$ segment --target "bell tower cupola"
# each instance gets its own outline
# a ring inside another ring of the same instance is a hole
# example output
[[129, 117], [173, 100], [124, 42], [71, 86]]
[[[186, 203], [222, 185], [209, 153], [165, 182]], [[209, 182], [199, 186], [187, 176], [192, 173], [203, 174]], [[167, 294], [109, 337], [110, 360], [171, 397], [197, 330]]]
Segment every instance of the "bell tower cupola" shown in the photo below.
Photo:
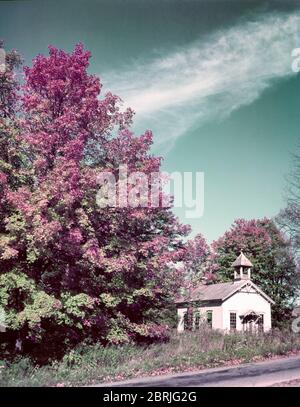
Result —
[[232, 264], [232, 266], [234, 269], [234, 281], [249, 280], [251, 280], [251, 269], [253, 266], [249, 259], [244, 255], [242, 251], [241, 251], [239, 256], [237, 258]]

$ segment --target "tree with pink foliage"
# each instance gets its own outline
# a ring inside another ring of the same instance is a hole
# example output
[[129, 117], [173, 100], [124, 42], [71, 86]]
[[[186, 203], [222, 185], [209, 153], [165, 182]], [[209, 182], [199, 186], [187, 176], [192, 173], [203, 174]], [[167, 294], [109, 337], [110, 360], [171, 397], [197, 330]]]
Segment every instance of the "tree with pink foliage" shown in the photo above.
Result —
[[165, 336], [166, 327], [160, 326], [160, 310], [168, 305], [179, 288], [182, 277], [181, 270], [174, 266], [184, 255], [184, 245], [181, 238], [189, 232], [189, 228], [180, 224], [169, 208], [135, 207], [99, 207], [95, 199], [98, 191], [97, 176], [104, 171], [110, 171], [118, 179], [118, 167], [125, 163], [129, 171], [160, 172], [161, 158], [150, 155], [153, 134], [149, 131], [137, 137], [130, 130], [133, 113], [130, 109], [122, 112], [120, 99], [109, 92], [102, 96], [100, 79], [87, 73], [91, 54], [78, 44], [72, 54], [49, 46], [49, 56], [38, 55], [33, 61], [33, 65], [24, 69], [25, 81], [16, 99], [19, 105], [17, 142], [25, 148], [26, 161], [13, 171], [17, 174], [29, 174], [20, 185], [5, 185], [5, 203], [10, 209], [3, 218], [4, 229], [0, 237], [1, 259], [0, 285], [2, 306], [7, 314], [9, 330], [13, 336], [20, 336], [30, 350], [39, 346], [45, 349], [57, 348], [57, 341], [67, 344], [76, 343], [84, 338], [100, 339], [105, 342], [118, 343]]
[[209, 258], [210, 254], [210, 248], [205, 239], [201, 234], [197, 234], [194, 238], [187, 241], [186, 246], [186, 251], [184, 261], [185, 271], [188, 279], [194, 284], [196, 284], [207, 278], [207, 262]]

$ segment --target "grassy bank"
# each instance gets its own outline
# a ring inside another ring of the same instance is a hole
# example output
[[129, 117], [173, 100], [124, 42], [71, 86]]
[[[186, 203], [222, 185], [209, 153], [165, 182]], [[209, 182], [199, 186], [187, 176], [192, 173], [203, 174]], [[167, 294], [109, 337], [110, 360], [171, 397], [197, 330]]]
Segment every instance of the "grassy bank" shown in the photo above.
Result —
[[300, 350], [300, 336], [287, 331], [279, 331], [275, 330], [267, 334], [254, 335], [237, 333], [224, 335], [218, 332], [205, 329], [197, 332], [188, 332], [181, 334], [173, 333], [168, 343], [156, 344], [146, 347], [130, 345], [103, 347], [99, 345], [79, 347], [68, 354], [60, 361], [55, 361], [48, 365], [39, 367], [32, 364], [29, 358], [20, 358], [11, 363], [0, 361], [0, 386], [69, 386], [84, 385], [115, 380], [120, 380], [145, 375], [152, 375], [233, 364], [242, 363]]

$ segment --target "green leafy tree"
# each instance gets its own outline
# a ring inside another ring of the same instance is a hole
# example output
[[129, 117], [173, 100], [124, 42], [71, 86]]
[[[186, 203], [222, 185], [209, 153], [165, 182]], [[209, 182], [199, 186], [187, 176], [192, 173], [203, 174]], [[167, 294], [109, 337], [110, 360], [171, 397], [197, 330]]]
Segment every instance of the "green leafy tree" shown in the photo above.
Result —
[[273, 221], [265, 218], [261, 220], [248, 220], [240, 219], [235, 221], [229, 230], [225, 234], [212, 244], [213, 252], [213, 261], [215, 265], [215, 273], [219, 281], [231, 281], [233, 278], [233, 270], [231, 265], [241, 251], [249, 258], [253, 265], [252, 274], [252, 280], [268, 295], [276, 302], [272, 308], [274, 321], [279, 323], [289, 316], [292, 305], [296, 295], [298, 284], [295, 261], [288, 242]]

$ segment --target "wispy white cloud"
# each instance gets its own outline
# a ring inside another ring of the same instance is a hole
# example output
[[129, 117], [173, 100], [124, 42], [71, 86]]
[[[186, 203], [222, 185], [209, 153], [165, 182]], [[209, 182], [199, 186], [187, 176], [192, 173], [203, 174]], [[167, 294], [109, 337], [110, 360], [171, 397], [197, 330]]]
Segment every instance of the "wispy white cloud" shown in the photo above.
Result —
[[121, 67], [122, 70], [102, 75], [106, 87], [122, 97], [126, 105], [131, 106], [136, 112], [137, 129], [154, 128], [156, 145], [164, 144], [170, 147], [175, 140], [196, 125], [200, 125], [206, 121], [218, 119], [228, 116], [233, 111], [244, 105], [250, 104], [261, 95], [264, 90], [273, 84], [275, 80], [295, 75], [291, 68], [292, 61], [291, 52], [300, 45], [300, 12], [287, 14], [273, 14], [263, 15], [254, 20], [241, 22], [229, 29], [215, 33], [174, 52], [146, 61], [140, 61], [126, 67]]

